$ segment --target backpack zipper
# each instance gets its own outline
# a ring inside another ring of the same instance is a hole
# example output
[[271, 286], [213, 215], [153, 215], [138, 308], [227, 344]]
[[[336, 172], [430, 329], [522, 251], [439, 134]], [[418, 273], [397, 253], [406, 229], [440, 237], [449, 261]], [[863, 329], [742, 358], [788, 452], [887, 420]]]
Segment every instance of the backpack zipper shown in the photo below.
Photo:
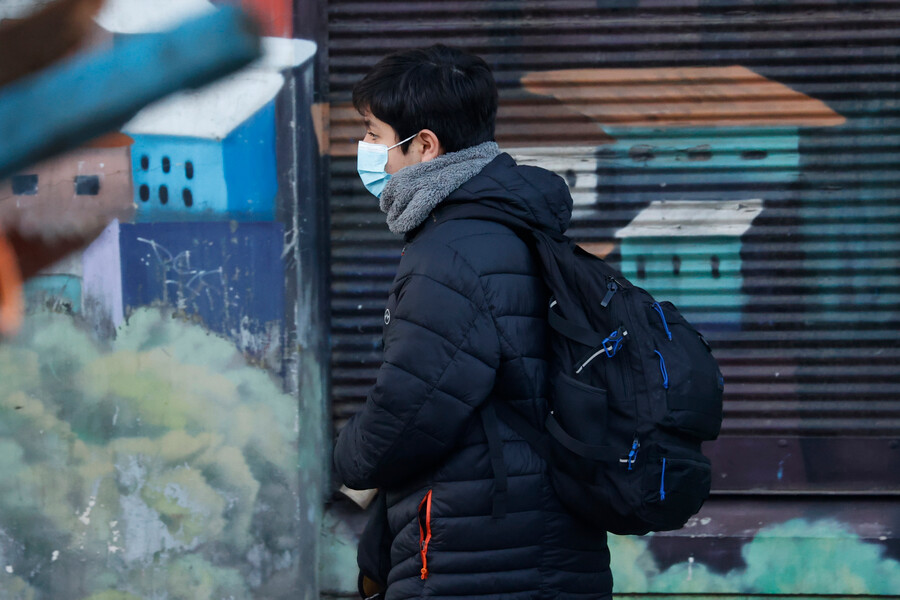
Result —
[[[626, 395], [634, 401], [634, 414], [638, 414], [637, 398], [634, 392], [634, 387], [632, 379], [631, 359], [627, 349], [622, 356], [626, 367], [623, 379]], [[636, 431], [634, 437], [632, 446], [628, 455], [627, 464], [627, 470], [632, 471], [637, 458], [638, 450], [640, 447], [638, 432]], [[626, 301], [621, 303], [627, 323], [631, 321], [629, 302]], [[610, 278], [616, 283], [614, 278]]]
[[432, 490], [429, 490], [418, 506], [418, 518], [420, 534], [420, 554], [422, 563], [421, 574], [421, 579], [424, 580], [428, 578], [427, 557], [428, 548], [431, 537], [431, 510]]
[[636, 436], [633, 441], [632, 447], [628, 455], [627, 464], [627, 468], [629, 471], [633, 470], [633, 465], [636, 460], [638, 451], [640, 447], [639, 439]]
[[666, 463], [666, 459], [664, 456], [662, 459], [662, 470], [659, 494], [660, 492], [660, 500], [664, 501], [666, 496], [665, 489], [665, 477]]
[[666, 319], [662, 309], [659, 302], [654, 302], [651, 306], [658, 314], [660, 318], [665, 332], [669, 341], [672, 341], [672, 334], [670, 330]]
[[607, 291], [601, 303], [601, 307], [606, 308], [609, 304], [619, 288], [618, 282], [612, 277], [607, 277]]
[[663, 378], [663, 385], [664, 389], [668, 389], [669, 383], [667, 371], [664, 358], [662, 354], [658, 350], [654, 350], [654, 352], [659, 358], [659, 366], [661, 374]]

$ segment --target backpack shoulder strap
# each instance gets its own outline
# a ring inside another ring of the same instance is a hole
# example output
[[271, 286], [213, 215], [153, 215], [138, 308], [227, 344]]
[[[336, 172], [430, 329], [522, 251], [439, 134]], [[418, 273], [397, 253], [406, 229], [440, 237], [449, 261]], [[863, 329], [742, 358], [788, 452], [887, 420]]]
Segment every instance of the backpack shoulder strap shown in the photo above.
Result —
[[[488, 444], [495, 481], [493, 501], [493, 517], [498, 518], [506, 515], [507, 475], [502, 454], [502, 443], [499, 437], [498, 417], [534, 448], [538, 455], [549, 463], [553, 460], [550, 448], [550, 435], [563, 434], [565, 447], [579, 455], [601, 460], [618, 459], [618, 454], [611, 456], [609, 448], [588, 446], [566, 435], [559, 427], [552, 415], [548, 415], [544, 430], [537, 428], [520, 413], [503, 401], [487, 402], [480, 413]], [[502, 224], [513, 230], [516, 234], [534, 249], [540, 259], [542, 275], [554, 296], [560, 295], [571, 304], [571, 296], [566, 291], [566, 279], [572, 280], [574, 276], [574, 244], [563, 234], [554, 235], [544, 231], [537, 231], [524, 221], [502, 210], [475, 203], [460, 203], [437, 207], [434, 213], [436, 222], [466, 219], [486, 220]], [[601, 347], [604, 343], [604, 336], [590, 329], [565, 318], [554, 308], [555, 300], [548, 309], [548, 325], [562, 335], [591, 348]]]
[[[466, 219], [486, 220], [502, 224], [513, 230], [518, 236], [530, 246], [539, 260], [544, 281], [550, 289], [555, 300], [569, 306], [575, 304], [567, 282], [575, 280], [575, 253], [579, 248], [566, 235], [542, 230], [536, 230], [524, 221], [502, 210], [472, 202], [440, 206], [434, 211], [435, 219], [439, 222]], [[586, 322], [573, 320], [565, 318], [551, 305], [548, 315], [549, 325], [560, 334], [591, 348], [599, 347], [603, 344], [605, 336], [599, 334], [588, 327]]]

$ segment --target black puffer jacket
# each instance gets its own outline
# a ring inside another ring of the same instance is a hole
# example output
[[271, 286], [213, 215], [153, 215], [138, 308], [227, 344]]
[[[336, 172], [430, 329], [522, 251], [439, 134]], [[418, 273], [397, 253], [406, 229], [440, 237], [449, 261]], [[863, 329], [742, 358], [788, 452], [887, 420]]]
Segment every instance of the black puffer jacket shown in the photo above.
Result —
[[595, 599], [609, 597], [612, 587], [605, 533], [589, 529], [566, 514], [548, 481], [546, 466], [529, 445], [503, 424], [500, 428], [509, 486], [507, 516], [492, 519], [493, 474], [479, 409], [487, 400], [509, 402], [537, 424], [546, 410], [547, 364], [545, 357], [547, 294], [526, 245], [503, 225], [487, 221], [442, 219], [456, 202], [477, 202], [504, 209], [536, 226], [564, 232], [571, 216], [572, 200], [562, 179], [546, 170], [518, 165], [503, 153], [456, 191], [409, 238], [385, 310], [384, 361], [363, 410], [348, 423], [337, 440], [335, 459], [337, 472], [349, 487], [359, 489], [378, 487], [387, 491], [388, 519], [393, 539], [387, 598]]

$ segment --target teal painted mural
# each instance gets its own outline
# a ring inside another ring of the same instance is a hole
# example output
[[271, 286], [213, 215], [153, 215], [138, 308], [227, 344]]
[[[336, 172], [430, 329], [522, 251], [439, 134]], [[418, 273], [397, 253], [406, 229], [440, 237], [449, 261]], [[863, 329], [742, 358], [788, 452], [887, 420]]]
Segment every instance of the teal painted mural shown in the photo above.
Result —
[[[733, 566], [727, 567], [695, 557], [682, 548], [682, 557], [675, 562], [661, 560], [653, 550], [654, 536], [609, 536], [615, 596], [636, 595], [649, 598], [659, 595], [669, 598], [700, 595], [712, 597], [757, 597], [769, 595], [820, 596], [847, 598], [862, 596], [895, 596], [900, 587], [900, 560], [890, 556], [880, 541], [863, 538], [852, 525], [833, 518], [814, 519], [793, 518], [786, 521], [766, 524], [744, 539], [734, 551]], [[361, 519], [359, 509], [345, 507], [346, 512], [328, 515], [325, 522], [324, 537], [328, 551], [322, 563], [322, 589], [334, 598], [355, 597], [356, 573], [356, 540], [350, 524]], [[690, 529], [708, 519], [701, 514], [678, 536], [691, 537]], [[714, 536], [710, 545], [728, 546], [730, 541]]]
[[[852, 71], [838, 65], [816, 85], [804, 78], [813, 67], [791, 49], [791, 69], [774, 67], [764, 45], [736, 30], [754, 60], [729, 62], [713, 42], [696, 63], [626, 61], [607, 54], [611, 64], [588, 55], [578, 67], [529, 71], [520, 77], [521, 88], [545, 102], [551, 99], [596, 124], [605, 135], [595, 146], [570, 147], [560, 141], [547, 148], [524, 141], [510, 151], [522, 162], [550, 168], [565, 178], [576, 202], [569, 234], [586, 249], [617, 265], [630, 282], [676, 304], [707, 339], [720, 363], [725, 381], [725, 415], [721, 439], [707, 447], [715, 470], [731, 476], [714, 481], [714, 490], [750, 493], [773, 491], [900, 491], [897, 478], [890, 476], [898, 464], [898, 395], [895, 344], [897, 329], [897, 246], [896, 159], [879, 139], [894, 140], [893, 99], [865, 86], [843, 96], [835, 93]], [[802, 469], [792, 473], [769, 468], [772, 454], [788, 459], [788, 447], [801, 449]], [[719, 39], [705, 28], [721, 16], [709, 5], [689, 19], [701, 34]], [[775, 27], [776, 19], [761, 6], [747, 15], [761, 28]], [[873, 467], [851, 468], [848, 457], [861, 453], [871, 458]], [[653, 13], [654, 27], [667, 27], [665, 15]], [[783, 2], [778, 10], [799, 11], [799, 3]], [[827, 43], [809, 31], [810, 41]], [[672, 57], [688, 51], [677, 47]]]
[[850, 525], [831, 519], [813, 520], [797, 518], [785, 522], [769, 524], [761, 528], [740, 550], [742, 566], [723, 572], [692, 558], [664, 568], [660, 566], [649, 548], [651, 538], [613, 536], [610, 545], [615, 583], [614, 592], [647, 594], [830, 595], [845, 597], [861, 595], [888, 596], [900, 591], [900, 562], [887, 556], [883, 545], [863, 540]]
[[762, 201], [758, 199], [742, 201], [655, 201], [615, 235], [620, 241], [621, 269], [631, 281], [638, 281], [655, 295], [675, 303], [695, 325], [706, 324], [708, 328], [739, 327], [748, 298], [743, 292], [743, 278], [741, 274], [741, 237], [750, 227], [752, 222], [762, 211]]

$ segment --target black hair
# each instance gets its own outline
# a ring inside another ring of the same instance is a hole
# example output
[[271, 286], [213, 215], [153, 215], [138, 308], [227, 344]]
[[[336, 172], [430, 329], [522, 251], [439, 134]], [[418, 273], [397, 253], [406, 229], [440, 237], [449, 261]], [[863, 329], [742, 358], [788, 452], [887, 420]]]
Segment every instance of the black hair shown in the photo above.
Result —
[[[482, 58], [461, 50], [439, 44], [427, 48], [396, 52], [381, 59], [353, 88], [353, 105], [362, 115], [367, 111], [393, 128], [402, 140], [424, 129], [429, 129], [435, 132], [445, 152], [454, 152], [494, 139], [495, 126], [498, 101], [498, 91], [491, 69]], [[407, 152], [411, 140], [401, 146], [403, 153]]]

